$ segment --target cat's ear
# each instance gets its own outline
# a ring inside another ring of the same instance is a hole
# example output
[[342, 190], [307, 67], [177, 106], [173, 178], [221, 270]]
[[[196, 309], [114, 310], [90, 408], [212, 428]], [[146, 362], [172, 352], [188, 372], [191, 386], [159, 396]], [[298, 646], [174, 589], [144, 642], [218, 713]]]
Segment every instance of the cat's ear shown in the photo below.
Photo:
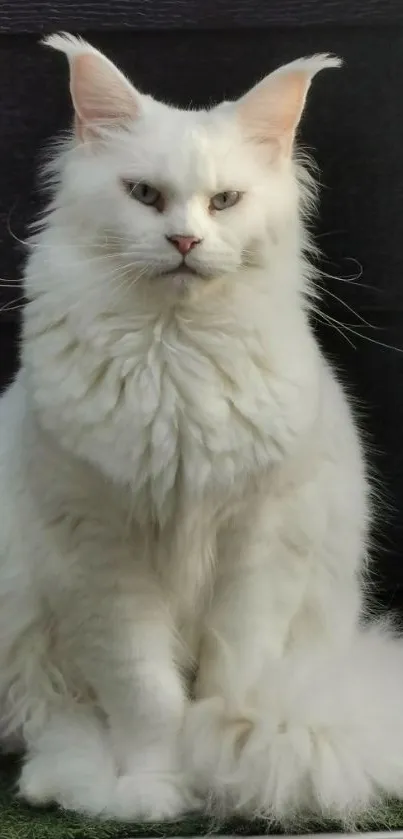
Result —
[[340, 67], [341, 59], [325, 54], [300, 59], [281, 67], [266, 77], [239, 100], [237, 104], [237, 111], [244, 129], [250, 137], [260, 143], [276, 144], [283, 154], [289, 155], [292, 151], [293, 141], [304, 107], [307, 94], [313, 77], [322, 69]]
[[94, 139], [102, 133], [102, 129], [126, 124], [138, 116], [141, 105], [141, 96], [114, 64], [101, 53], [81, 39], [65, 34], [48, 36], [43, 42], [45, 45], [65, 53], [68, 59], [70, 68], [70, 90], [75, 113], [75, 128], [78, 138], [82, 140]]

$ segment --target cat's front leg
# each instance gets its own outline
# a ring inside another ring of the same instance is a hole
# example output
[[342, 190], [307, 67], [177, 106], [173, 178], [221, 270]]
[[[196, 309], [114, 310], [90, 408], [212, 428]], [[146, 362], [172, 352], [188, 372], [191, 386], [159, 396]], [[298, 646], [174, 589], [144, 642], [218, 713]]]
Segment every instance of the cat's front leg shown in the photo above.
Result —
[[135, 582], [121, 579], [114, 592], [105, 602], [105, 609], [94, 608], [92, 619], [87, 621], [89, 643], [82, 648], [81, 661], [87, 677], [107, 718], [113, 751], [118, 766], [118, 781], [109, 808], [110, 815], [120, 819], [162, 820], [175, 818], [194, 804], [182, 771], [179, 738], [186, 705], [186, 694], [174, 658], [173, 640], [174, 634], [162, 596], [152, 581], [138, 574]]
[[[194, 690], [195, 701], [189, 708], [186, 718], [184, 740], [187, 762], [200, 794], [214, 797], [218, 789], [227, 791], [230, 803], [241, 752], [255, 726], [260, 713], [260, 683], [263, 672], [270, 677], [265, 681], [276, 690], [277, 667], [286, 650], [291, 626], [303, 603], [310, 572], [310, 558], [307, 552], [293, 542], [292, 533], [285, 528], [281, 512], [275, 505], [267, 505], [265, 499], [255, 499], [238, 515], [234, 516], [218, 534], [216, 579], [210, 609], [206, 617], [200, 645], [197, 675]], [[270, 711], [270, 722], [281, 724], [282, 720], [273, 719]]]
[[282, 538], [276, 517], [263, 501], [258, 508], [249, 506], [243, 515], [229, 522], [218, 535], [218, 560], [217, 577], [211, 609], [206, 619], [200, 652], [196, 694], [197, 699], [217, 696], [242, 702], [256, 683], [265, 664], [272, 659], [278, 660], [283, 654], [291, 622], [299, 608], [304, 594], [309, 567], [309, 558], [293, 547], [290, 541]]
[[[80, 704], [72, 693], [65, 703], [50, 708], [42, 729], [27, 741], [27, 758], [20, 782], [21, 793], [33, 803], [52, 801], [68, 809], [79, 809], [88, 814], [102, 811], [103, 816], [125, 820], [171, 820], [194, 805], [182, 770], [179, 739], [186, 703], [186, 694], [175, 662], [173, 629], [163, 594], [146, 563], [142, 564], [120, 541], [113, 542], [109, 534], [102, 532], [96, 540], [90, 539], [73, 552], [63, 556], [60, 593], [53, 591], [52, 607], [57, 619], [58, 636], [67, 671], [77, 673], [78, 683], [84, 685]], [[48, 684], [39, 671], [34, 685]], [[84, 721], [87, 707], [89, 722]], [[64, 769], [56, 772], [55, 765]]]
[[[234, 516], [218, 534], [217, 577], [211, 608], [206, 618], [200, 651], [196, 698], [222, 697], [241, 706], [246, 703], [264, 668], [266, 673], [290, 650], [301, 649], [302, 653], [317, 643], [344, 643], [343, 639], [348, 638], [357, 620], [360, 607], [359, 579], [356, 573], [360, 557], [361, 523], [350, 514], [341, 509], [340, 526], [329, 515], [321, 485], [307, 482], [277, 497], [269, 494], [251, 499], [240, 514]], [[340, 621], [340, 604], [343, 608], [343, 622]]]

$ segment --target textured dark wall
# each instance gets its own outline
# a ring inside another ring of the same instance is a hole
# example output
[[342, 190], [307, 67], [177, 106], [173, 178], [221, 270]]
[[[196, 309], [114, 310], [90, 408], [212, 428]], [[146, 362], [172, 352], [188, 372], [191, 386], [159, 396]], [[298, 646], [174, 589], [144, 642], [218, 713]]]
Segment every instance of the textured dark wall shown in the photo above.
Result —
[[[26, 224], [38, 207], [34, 173], [38, 155], [48, 137], [69, 123], [66, 64], [63, 57], [37, 46], [38, 33], [62, 27], [81, 32], [116, 60], [140, 87], [178, 104], [204, 104], [236, 95], [278, 64], [315, 51], [332, 51], [344, 57], [347, 66], [341, 71], [326, 71], [315, 80], [301, 132], [303, 143], [312, 148], [321, 169], [322, 196], [320, 219], [314, 224], [325, 255], [322, 268], [341, 279], [325, 279], [323, 301], [324, 312], [354, 329], [343, 338], [334, 328], [319, 327], [322, 343], [341, 368], [362, 405], [363, 423], [372, 440], [370, 459], [387, 487], [390, 512], [376, 533], [383, 549], [377, 552], [378, 590], [386, 604], [403, 606], [403, 349], [403, 247], [401, 243], [403, 207], [403, 2], [390, 0], [283, 0], [282, 4], [268, 0], [206, 0], [202, 3], [195, 0], [120, 0], [116, 2], [44, 3], [16, 0], [3, 4], [0, 26], [0, 275], [11, 287], [0, 288], [0, 298], [5, 308], [0, 319], [0, 380], [4, 383], [15, 367], [18, 326], [15, 309], [18, 287], [11, 285], [18, 277], [23, 249], [12, 237], [25, 238]], [[353, 283], [346, 279], [357, 272], [362, 265], [362, 276]], [[371, 328], [361, 323], [348, 307], [370, 322]]]
[[275, 26], [358, 25], [403, 23], [403, 5], [401, 0], [136, 0], [55, 0], [2, 0], [0, 31], [39, 32], [70, 29], [117, 30], [131, 29], [152, 30], [200, 28], [208, 29], [249, 28]]

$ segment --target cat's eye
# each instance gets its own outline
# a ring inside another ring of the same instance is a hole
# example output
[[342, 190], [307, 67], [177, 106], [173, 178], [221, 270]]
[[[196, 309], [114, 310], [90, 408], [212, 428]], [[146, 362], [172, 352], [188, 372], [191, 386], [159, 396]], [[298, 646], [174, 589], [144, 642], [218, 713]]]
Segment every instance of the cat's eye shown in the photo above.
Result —
[[144, 205], [157, 207], [157, 209], [161, 209], [162, 201], [162, 195], [160, 191], [148, 183], [142, 182], [138, 182], [124, 181], [124, 185], [130, 196]]
[[227, 209], [237, 204], [241, 197], [241, 193], [238, 191], [223, 191], [225, 192], [218, 193], [211, 198], [210, 204], [210, 208], [219, 211]]

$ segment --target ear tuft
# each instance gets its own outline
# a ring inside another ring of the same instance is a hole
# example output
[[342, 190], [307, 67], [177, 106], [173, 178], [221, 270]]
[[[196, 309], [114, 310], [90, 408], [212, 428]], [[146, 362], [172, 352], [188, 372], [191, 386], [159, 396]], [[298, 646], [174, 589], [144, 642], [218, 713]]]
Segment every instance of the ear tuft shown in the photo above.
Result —
[[69, 34], [65, 33], [47, 36], [41, 43], [62, 52], [67, 56], [70, 68], [70, 90], [75, 113], [75, 128], [79, 139], [97, 139], [102, 133], [102, 129], [123, 126], [137, 117], [140, 109], [141, 96], [114, 64], [100, 52], [82, 39]]
[[273, 76], [286, 72], [292, 71], [294, 69], [304, 71], [309, 75], [311, 80], [318, 72], [324, 69], [334, 69], [342, 67], [343, 62], [341, 58], [327, 53], [321, 53], [306, 57], [300, 58], [281, 67], [280, 67], [271, 74]]
[[79, 37], [68, 33], [54, 33], [43, 38], [41, 44], [61, 52], [65, 53], [67, 57], [80, 54], [87, 52], [97, 52], [92, 46]]
[[238, 114], [245, 130], [251, 138], [261, 143], [276, 143], [285, 154], [291, 153], [294, 138], [304, 107], [307, 94], [312, 80], [317, 73], [324, 69], [341, 67], [342, 62], [338, 57], [327, 54], [319, 54], [311, 57], [301, 58], [279, 68], [265, 78], [238, 101]]

